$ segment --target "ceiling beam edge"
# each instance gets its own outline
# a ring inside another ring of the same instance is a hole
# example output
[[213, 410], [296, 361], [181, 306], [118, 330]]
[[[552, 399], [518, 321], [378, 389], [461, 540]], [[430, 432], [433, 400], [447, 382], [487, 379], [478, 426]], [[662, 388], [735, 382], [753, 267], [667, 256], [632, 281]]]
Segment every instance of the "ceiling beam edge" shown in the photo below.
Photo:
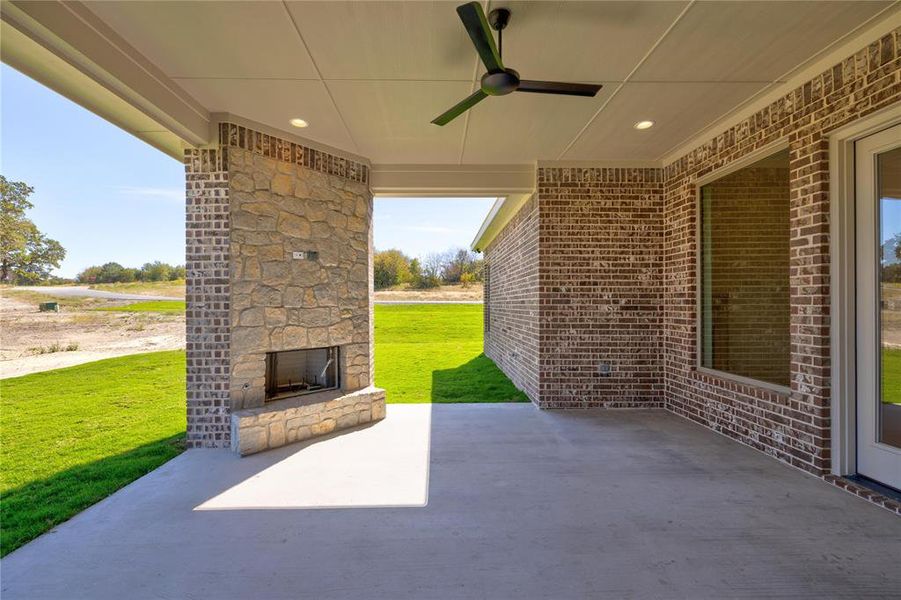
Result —
[[[106, 27], [95, 17], [91, 23], [89, 12], [81, 3], [42, 2], [38, 3], [9, 0], [4, 2], [0, 16], [5, 23], [39, 46], [65, 62], [81, 74], [104, 88], [177, 136], [188, 145], [201, 145], [208, 142], [209, 120], [205, 109], [173, 82], [166, 79], [162, 73], [152, 73], [147, 69], [151, 63], [111, 32], [101, 32], [99, 28]], [[60, 91], [52, 80], [41, 82], [102, 117], [115, 122], [98, 103]], [[39, 56], [22, 55], [22, 71], [41, 72], [40, 65], [28, 63], [42, 60]]]

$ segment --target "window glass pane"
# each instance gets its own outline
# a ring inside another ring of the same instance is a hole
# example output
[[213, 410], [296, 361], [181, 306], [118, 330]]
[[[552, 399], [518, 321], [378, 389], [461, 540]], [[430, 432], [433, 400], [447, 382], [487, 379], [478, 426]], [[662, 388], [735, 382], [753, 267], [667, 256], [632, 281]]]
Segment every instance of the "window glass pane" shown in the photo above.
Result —
[[702, 187], [700, 200], [701, 236], [700, 274], [701, 278], [701, 319], [700, 346], [702, 366], [740, 376], [788, 387], [790, 383], [789, 212], [789, 181], [788, 152], [784, 151], [757, 162]]
[[877, 172], [881, 251], [880, 256], [880, 313], [881, 379], [880, 384], [881, 396], [877, 414], [877, 438], [880, 442], [901, 448], [901, 147], [878, 155]]

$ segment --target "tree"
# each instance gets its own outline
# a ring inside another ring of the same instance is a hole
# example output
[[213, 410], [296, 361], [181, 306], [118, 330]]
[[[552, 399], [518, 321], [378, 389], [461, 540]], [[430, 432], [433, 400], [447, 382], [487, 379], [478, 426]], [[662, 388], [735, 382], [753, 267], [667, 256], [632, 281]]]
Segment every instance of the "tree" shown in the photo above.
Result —
[[79, 273], [76, 277], [76, 282], [91, 284], [98, 283], [98, 279], [100, 276], [101, 270], [101, 266], [90, 266]]
[[170, 280], [181, 280], [186, 278], [186, 269], [185, 265], [178, 265], [173, 267], [170, 273]]
[[461, 248], [442, 253], [441, 277], [444, 282], [451, 284], [461, 282], [463, 274], [471, 274], [470, 282], [480, 280], [481, 262], [477, 254]]
[[33, 205], [28, 198], [34, 192], [33, 188], [22, 182], [11, 182], [0, 174], [0, 281], [16, 283], [36, 283], [46, 280], [50, 277], [52, 269], [59, 267], [66, 254], [65, 250], [59, 242], [45, 236], [25, 214]]
[[443, 263], [443, 258], [441, 254], [429, 254], [421, 262], [417, 260], [417, 269], [418, 275], [414, 277], [412, 284], [414, 288], [423, 289], [434, 288], [440, 286], [441, 282], [440, 275]]
[[140, 279], [143, 281], [164, 281], [169, 280], [172, 269], [171, 265], [158, 261], [145, 263], [141, 268]]
[[375, 289], [386, 289], [404, 283], [411, 281], [410, 263], [410, 259], [399, 250], [395, 249], [376, 252], [374, 258], [374, 285]]
[[411, 287], [418, 289], [425, 289], [439, 286], [440, 282], [437, 276], [430, 274], [431, 268], [424, 268], [420, 259], [415, 258], [410, 261]]
[[136, 281], [172, 281], [186, 278], [186, 270], [184, 265], [173, 266], [161, 261], [147, 262], [140, 268], [129, 268], [115, 262], [109, 262], [100, 266], [91, 266], [86, 268], [77, 275], [76, 280], [81, 283], [93, 284], [98, 283], [126, 283]]

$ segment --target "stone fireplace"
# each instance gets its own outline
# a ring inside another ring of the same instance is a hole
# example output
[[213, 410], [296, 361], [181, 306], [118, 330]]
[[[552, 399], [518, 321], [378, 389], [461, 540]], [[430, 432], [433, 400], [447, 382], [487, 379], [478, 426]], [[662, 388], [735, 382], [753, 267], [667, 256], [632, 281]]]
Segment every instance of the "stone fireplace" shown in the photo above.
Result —
[[[228, 122], [220, 125], [221, 165], [228, 201], [208, 220], [223, 230], [222, 256], [211, 254], [207, 245], [198, 249], [198, 259], [219, 258], [217, 265], [227, 262], [227, 278], [209, 278], [225, 302], [205, 305], [193, 301], [193, 289], [188, 289], [189, 364], [207, 360], [211, 382], [189, 380], [189, 422], [193, 394], [196, 406], [218, 419], [221, 409], [206, 408], [205, 398], [219, 403], [218, 381], [227, 389], [227, 443], [242, 456], [384, 418], [384, 391], [372, 387], [372, 229], [372, 196], [366, 181], [366, 166]], [[192, 325], [203, 317], [205, 330], [218, 332], [205, 338], [192, 335]], [[217, 352], [204, 351], [202, 341]], [[189, 265], [203, 268], [201, 259]], [[198, 209], [199, 218], [211, 216]], [[224, 324], [216, 330], [208, 324]], [[219, 374], [218, 365], [228, 366]]]

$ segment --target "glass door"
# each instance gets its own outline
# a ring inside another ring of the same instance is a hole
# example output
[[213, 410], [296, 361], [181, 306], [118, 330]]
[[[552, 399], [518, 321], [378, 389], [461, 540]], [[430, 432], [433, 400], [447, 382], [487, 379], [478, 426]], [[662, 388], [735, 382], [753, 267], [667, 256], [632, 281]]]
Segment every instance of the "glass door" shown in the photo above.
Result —
[[857, 473], [889, 486], [901, 490], [901, 124], [863, 139], [855, 143], [856, 212], [857, 324]]

